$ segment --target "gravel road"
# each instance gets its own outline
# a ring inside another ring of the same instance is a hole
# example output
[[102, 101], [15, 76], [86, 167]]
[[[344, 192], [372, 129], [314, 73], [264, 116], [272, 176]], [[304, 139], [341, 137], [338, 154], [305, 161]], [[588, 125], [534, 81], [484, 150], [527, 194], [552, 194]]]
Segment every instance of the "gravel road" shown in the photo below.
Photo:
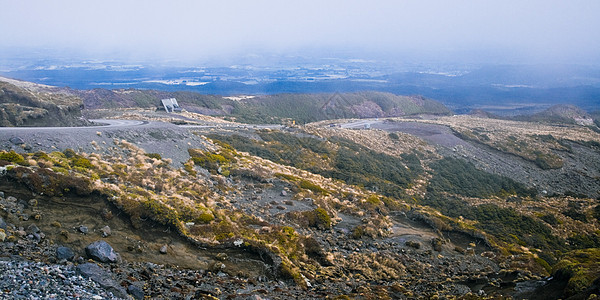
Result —
[[[163, 157], [172, 159], [174, 164], [178, 164], [189, 159], [187, 148], [204, 148], [204, 139], [192, 133], [195, 128], [187, 128], [168, 123], [125, 120], [92, 120], [97, 123], [102, 123], [107, 125], [84, 127], [0, 127], [0, 149], [7, 150], [14, 150], [18, 152], [31, 152], [42, 151], [46, 152], [61, 151], [67, 148], [88, 153], [108, 153], [114, 145], [114, 140], [126, 140], [137, 145], [149, 153], [160, 153]], [[216, 125], [208, 124], [205, 127], [211, 127]]]

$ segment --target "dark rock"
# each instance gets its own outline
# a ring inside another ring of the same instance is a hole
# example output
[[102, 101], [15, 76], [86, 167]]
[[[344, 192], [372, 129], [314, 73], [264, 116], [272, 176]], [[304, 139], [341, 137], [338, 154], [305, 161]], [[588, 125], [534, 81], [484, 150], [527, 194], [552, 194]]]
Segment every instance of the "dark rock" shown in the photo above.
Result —
[[32, 224], [27, 227], [27, 232], [31, 234], [39, 233], [40, 231], [40, 229], [34, 224]]
[[86, 253], [88, 257], [93, 259], [97, 261], [104, 262], [104, 263], [109, 262], [114, 263], [119, 261], [119, 256], [114, 250], [107, 242], [103, 241], [96, 241], [85, 248]]
[[32, 149], [33, 148], [29, 145], [27, 144], [22, 148], [26, 151], [31, 151]]
[[34, 238], [36, 242], [40, 242], [42, 238], [42, 234], [38, 233], [34, 233], [33, 236], [33, 240]]
[[112, 274], [108, 271], [93, 263], [85, 263], [77, 266], [77, 271], [83, 276], [91, 279], [99, 284], [104, 288], [115, 296], [121, 298], [128, 298], [126, 290], [117, 283], [113, 278]]
[[6, 223], [3, 219], [4, 218], [0, 217], [0, 227], [1, 229], [5, 229], [7, 228], [7, 224]]
[[73, 259], [74, 255], [74, 252], [68, 247], [61, 246], [57, 248], [56, 253], [57, 259], [61, 260], [64, 259], [69, 260], [69, 261]]
[[135, 285], [131, 284], [133, 285], [129, 285], [127, 291], [133, 298], [137, 300], [144, 299], [144, 294], [143, 290], [139, 287]]
[[8, 140], [15, 145], [20, 145], [25, 144], [24, 140], [19, 137], [12, 137]]

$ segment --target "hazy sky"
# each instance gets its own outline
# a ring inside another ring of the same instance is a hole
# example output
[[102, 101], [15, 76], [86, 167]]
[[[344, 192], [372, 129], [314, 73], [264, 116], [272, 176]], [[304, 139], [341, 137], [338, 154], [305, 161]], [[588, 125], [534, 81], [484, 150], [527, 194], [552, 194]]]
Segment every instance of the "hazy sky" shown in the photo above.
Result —
[[522, 60], [600, 63], [600, 0], [559, 0], [530, 1], [524, 0], [473, 1], [439, 0], [390, 1], [314, 0], [166, 1], [48, 0], [30, 1], [0, 0], [0, 50], [7, 54], [15, 50], [53, 49], [82, 54], [87, 57], [146, 58], [193, 60], [216, 56], [232, 56], [258, 52], [291, 53], [306, 49], [335, 53], [342, 51], [406, 55], [424, 53], [431, 56], [480, 55], [487, 53], [509, 60], [516, 55]]

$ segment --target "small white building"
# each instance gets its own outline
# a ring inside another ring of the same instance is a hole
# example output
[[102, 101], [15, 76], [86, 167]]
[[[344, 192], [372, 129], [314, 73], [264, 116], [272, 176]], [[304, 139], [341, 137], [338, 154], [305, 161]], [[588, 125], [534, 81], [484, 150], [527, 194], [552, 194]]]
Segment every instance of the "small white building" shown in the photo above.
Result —
[[174, 98], [169, 98], [167, 99], [162, 99], [161, 101], [164, 107], [166, 112], [170, 113], [174, 112], [178, 112], [182, 110], [181, 109], [178, 104], [176, 99]]

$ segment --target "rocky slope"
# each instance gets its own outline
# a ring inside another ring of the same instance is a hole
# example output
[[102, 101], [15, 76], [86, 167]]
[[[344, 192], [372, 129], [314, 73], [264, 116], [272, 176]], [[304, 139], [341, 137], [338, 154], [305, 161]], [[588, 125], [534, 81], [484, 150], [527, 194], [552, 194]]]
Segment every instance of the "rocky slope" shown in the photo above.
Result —
[[[598, 160], [593, 144], [597, 134], [584, 127], [528, 127], [523, 123], [495, 123], [475, 118], [453, 117], [448, 118], [376, 121], [366, 130], [361, 120], [355, 130], [343, 124], [347, 120], [327, 121], [300, 128], [264, 130], [239, 125], [206, 123], [207, 127], [181, 127], [170, 124], [154, 123], [128, 128], [108, 128], [72, 129], [61, 137], [50, 131], [0, 131], [5, 151], [1, 152], [0, 203], [4, 224], [2, 249], [7, 275], [27, 281], [33, 277], [65, 286], [65, 291], [87, 295], [148, 296], [237, 299], [264, 297], [273, 299], [343, 297], [378, 298], [451, 297], [532, 297], [537, 286], [553, 287], [553, 298], [595, 293], [594, 249], [598, 247], [598, 201], [585, 195], [569, 194], [559, 188], [563, 181], [546, 183], [556, 195], [546, 195], [518, 175], [512, 180], [488, 172], [503, 173], [482, 164], [497, 165], [510, 158], [495, 153], [501, 151], [473, 139], [463, 139], [468, 130], [476, 129], [493, 141], [509, 141], [508, 136], [528, 138], [534, 133], [551, 134], [555, 139], [537, 140], [542, 150], [565, 138], [575, 139], [592, 161]], [[122, 259], [116, 262], [98, 262], [100, 269], [86, 265], [86, 247], [97, 240], [105, 240]], [[64, 260], [58, 257], [58, 246], [70, 248], [74, 257]], [[32, 291], [24, 284], [5, 293], [26, 295]], [[566, 159], [562, 167], [548, 172], [579, 168]], [[72, 278], [79, 276], [91, 278], [78, 287]], [[544, 174], [535, 164], [529, 162], [528, 171]], [[584, 191], [592, 193], [598, 184], [593, 181]], [[581, 173], [582, 178], [593, 177], [593, 169]], [[17, 272], [25, 265], [31, 274]], [[555, 281], [543, 279], [553, 273]], [[528, 173], [516, 168], [509, 172]], [[20, 263], [14, 255], [28, 260]], [[571, 155], [584, 153], [577, 149]]]
[[83, 107], [83, 101], [79, 98], [70, 94], [61, 92], [59, 89], [47, 86], [18, 81], [5, 78], [0, 78], [0, 126], [77, 126], [86, 125], [89, 123], [82, 118], [81, 111]]

